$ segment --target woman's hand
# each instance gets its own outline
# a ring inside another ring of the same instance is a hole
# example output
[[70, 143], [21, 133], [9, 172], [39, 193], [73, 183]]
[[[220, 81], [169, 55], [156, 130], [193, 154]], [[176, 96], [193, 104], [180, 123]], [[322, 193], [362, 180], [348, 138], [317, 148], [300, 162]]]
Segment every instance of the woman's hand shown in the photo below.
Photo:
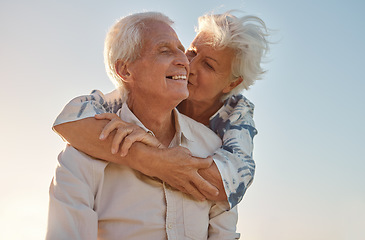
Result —
[[105, 126], [100, 135], [99, 139], [102, 140], [106, 139], [112, 131], [116, 130], [116, 133], [113, 139], [112, 144], [111, 153], [116, 154], [121, 148], [121, 155], [122, 157], [127, 155], [130, 148], [134, 142], [141, 142], [151, 147], [164, 148], [163, 144], [160, 143], [155, 137], [148, 133], [140, 127], [134, 124], [128, 123], [121, 120], [119, 116], [113, 113], [104, 113], [102, 114], [95, 115], [95, 118], [99, 120], [103, 119], [106, 120], [110, 120], [110, 122]]
[[[202, 201], [207, 199], [214, 200], [225, 200], [225, 195], [219, 172], [216, 167], [211, 157], [205, 158], [201, 158], [193, 157], [190, 151], [186, 148], [180, 146], [171, 148], [166, 148], [153, 136], [138, 126], [133, 124], [122, 121], [118, 115], [111, 113], [105, 113], [94, 116], [101, 121], [102, 119], [111, 121], [105, 126], [100, 135], [99, 139], [103, 140], [107, 138], [113, 130], [117, 130], [112, 141], [111, 153], [116, 154], [121, 147], [121, 157], [125, 157], [134, 142], [140, 142], [150, 147], [148, 152], [144, 152], [138, 151], [141, 155], [132, 161], [128, 161], [127, 165], [149, 176], [156, 177], [180, 191], [192, 196], [196, 199]], [[160, 148], [161, 150], [152, 151], [154, 148]]]
[[[212, 200], [217, 198], [220, 193], [217, 187], [220, 186], [215, 182], [212, 184], [201, 176], [197, 171], [208, 170], [215, 166], [211, 157], [205, 158], [201, 158], [193, 157], [190, 151], [186, 148], [180, 146], [178, 147], [169, 148], [161, 150], [157, 157], [155, 158], [153, 154], [150, 159], [156, 159], [156, 161], [153, 161], [153, 165], [149, 167], [147, 174], [158, 178], [180, 191], [192, 196], [196, 199], [202, 201], [208, 199]], [[216, 178], [221, 179], [218, 170], [217, 174]], [[225, 195], [223, 187], [223, 194]]]

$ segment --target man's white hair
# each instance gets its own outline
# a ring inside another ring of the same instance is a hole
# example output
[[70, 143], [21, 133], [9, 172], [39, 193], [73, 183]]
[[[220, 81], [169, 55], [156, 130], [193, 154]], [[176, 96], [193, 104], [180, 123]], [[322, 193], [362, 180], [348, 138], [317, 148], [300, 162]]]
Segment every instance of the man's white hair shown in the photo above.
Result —
[[143, 12], [129, 15], [118, 20], [110, 29], [106, 36], [104, 47], [104, 62], [107, 74], [116, 87], [121, 91], [123, 100], [125, 100], [128, 93], [124, 85], [123, 80], [118, 74], [115, 65], [119, 59], [125, 62], [132, 62], [138, 58], [143, 45], [143, 32], [147, 23], [153, 21], [164, 22], [170, 26], [174, 23], [172, 20], [163, 14], [158, 12]]
[[233, 49], [235, 53], [235, 56], [232, 63], [231, 76], [231, 81], [235, 81], [238, 77], [242, 77], [243, 81], [235, 88], [230, 92], [224, 95], [222, 100], [226, 99], [230, 96], [250, 87], [257, 80], [262, 78], [262, 74], [265, 72], [261, 67], [261, 62], [263, 57], [269, 49], [267, 37], [268, 37], [268, 32], [265, 23], [260, 18], [251, 15], [247, 15], [239, 18], [231, 14], [232, 10], [222, 14], [207, 14], [200, 17], [199, 16], [197, 34], [202, 33], [207, 33], [212, 37], [206, 44], [218, 49], [222, 49], [227, 47]]

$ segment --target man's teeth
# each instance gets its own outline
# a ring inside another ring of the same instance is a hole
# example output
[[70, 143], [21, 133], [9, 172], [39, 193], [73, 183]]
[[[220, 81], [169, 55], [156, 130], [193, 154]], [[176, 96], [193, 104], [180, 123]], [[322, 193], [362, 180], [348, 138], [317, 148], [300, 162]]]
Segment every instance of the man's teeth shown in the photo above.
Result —
[[184, 75], [180, 75], [176, 76], [172, 76], [171, 78], [174, 80], [181, 80], [179, 79], [183, 80], [186, 80], [186, 76]]

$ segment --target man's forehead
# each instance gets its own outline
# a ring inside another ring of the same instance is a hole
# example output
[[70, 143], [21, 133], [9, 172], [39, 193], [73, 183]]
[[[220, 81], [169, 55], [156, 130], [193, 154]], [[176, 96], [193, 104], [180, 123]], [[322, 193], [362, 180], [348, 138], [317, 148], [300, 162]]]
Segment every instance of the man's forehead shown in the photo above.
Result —
[[155, 22], [153, 23], [149, 23], [144, 30], [143, 35], [145, 43], [147, 43], [154, 47], [162, 47], [167, 46], [165, 47], [177, 46], [181, 49], [185, 49], [184, 48], [179, 39], [176, 33], [172, 27], [165, 23], [161, 22]]
[[144, 35], [150, 35], [154, 33], [157, 34], [165, 33], [176, 34], [175, 30], [168, 24], [164, 22], [160, 21], [152, 21], [144, 23], [142, 30]]

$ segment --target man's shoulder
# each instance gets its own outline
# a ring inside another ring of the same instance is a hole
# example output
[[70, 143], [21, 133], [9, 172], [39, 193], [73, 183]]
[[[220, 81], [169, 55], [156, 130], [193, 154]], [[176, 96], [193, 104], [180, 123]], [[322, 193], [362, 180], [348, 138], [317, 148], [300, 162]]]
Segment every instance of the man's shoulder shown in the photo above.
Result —
[[65, 168], [72, 172], [73, 172], [74, 175], [78, 175], [93, 174], [96, 172], [103, 172], [105, 167], [108, 163], [104, 161], [96, 159], [76, 149], [70, 145], [66, 145], [66, 146], [63, 151], [59, 154], [58, 159], [59, 167]]
[[186, 127], [187, 127], [194, 131], [194, 135], [199, 135], [210, 136], [214, 138], [219, 138], [210, 128], [199, 122], [198, 122], [191, 118], [185, 115], [180, 113], [181, 119], [186, 125]]
[[222, 145], [222, 140], [210, 129], [206, 126], [182, 114], [180, 114], [179, 118], [181, 130], [184, 135], [190, 143], [188, 148], [192, 151], [193, 155], [199, 156], [193, 153], [195, 148], [201, 157], [205, 157], [211, 154]]

